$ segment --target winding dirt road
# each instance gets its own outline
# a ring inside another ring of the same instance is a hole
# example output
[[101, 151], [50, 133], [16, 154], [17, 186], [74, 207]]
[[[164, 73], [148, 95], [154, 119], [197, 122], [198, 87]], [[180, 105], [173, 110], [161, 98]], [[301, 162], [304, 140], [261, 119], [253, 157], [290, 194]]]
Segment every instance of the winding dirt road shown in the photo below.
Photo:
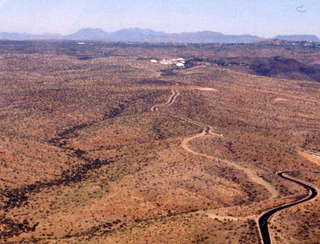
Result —
[[151, 107], [151, 111], [158, 111], [160, 107], [166, 106], [170, 106], [171, 105], [175, 102], [177, 97], [180, 95], [179, 91], [175, 90], [171, 90], [171, 95], [167, 101], [165, 102], [167, 103], [161, 104], [157, 104]]
[[[257, 223], [259, 229], [260, 235], [261, 240], [263, 244], [271, 244], [271, 240], [269, 231], [268, 226], [268, 220], [276, 213], [287, 208], [295, 206], [311, 200], [317, 197], [318, 193], [317, 189], [305, 183], [291, 177], [284, 175], [291, 172], [277, 172], [276, 175], [286, 180], [297, 184], [303, 187], [308, 191], [308, 195], [302, 198], [290, 203], [284, 204], [275, 208], [268, 210], [261, 214], [258, 218], [255, 216], [240, 217], [226, 216], [219, 216], [211, 213], [207, 211], [199, 211], [199, 213], [205, 213], [208, 217], [215, 218], [231, 220], [236, 220], [255, 219]], [[279, 193], [274, 186], [260, 177], [252, 170], [247, 168], [240, 165], [235, 162], [230, 161], [221, 159], [213, 156], [198, 152], [194, 151], [189, 145], [190, 141], [203, 137], [208, 136], [223, 137], [223, 135], [215, 133], [211, 127], [200, 122], [187, 118], [183, 118], [176, 115], [169, 113], [165, 113], [170, 116], [178, 119], [198, 126], [203, 128], [202, 132], [193, 136], [183, 139], [181, 143], [181, 147], [191, 154], [206, 158], [212, 160], [218, 160], [224, 163], [229, 166], [237, 169], [244, 172], [251, 181], [264, 187], [270, 194], [270, 199], [274, 199], [278, 197]], [[172, 105], [180, 94], [180, 92], [176, 90], [171, 90], [171, 95], [168, 100], [164, 104], [160, 104], [154, 105], [151, 109], [151, 111], [159, 111], [160, 107], [168, 106]], [[212, 89], [210, 88], [203, 88], [203, 90], [207, 91]], [[217, 91], [213, 89], [212, 90]]]
[[194, 136], [187, 138], [185, 138], [182, 142], [181, 146], [187, 151], [193, 154], [213, 160], [219, 160], [224, 163], [224, 164], [237, 169], [244, 172], [251, 181], [263, 186], [271, 195], [270, 199], [271, 198], [275, 198], [279, 196], [279, 194], [275, 187], [268, 182], [264, 180], [264, 179], [260, 177], [252, 170], [239, 165], [239, 164], [227, 160], [223, 160], [219, 158], [209, 155], [202, 153], [197, 152], [191, 149], [188, 144], [193, 140], [198, 138], [201, 137], [206, 136], [209, 134], [215, 136], [221, 136], [214, 133], [209, 129], [209, 133], [207, 132], [207, 128], [205, 128], [202, 132]]
[[[226, 160], [219, 159], [219, 158], [202, 153], [197, 152], [191, 149], [188, 144], [193, 140], [202, 137], [210, 135], [212, 136], [223, 137], [223, 135], [215, 133], [211, 127], [202, 123], [192, 120], [188, 118], [182, 118], [176, 115], [168, 114], [172, 117], [174, 117], [186, 122], [196, 125], [203, 128], [202, 132], [191, 137], [186, 138], [182, 140], [181, 146], [187, 151], [195, 155], [207, 158], [213, 160], [219, 160], [228, 165], [244, 172], [250, 180], [258, 184], [263, 186], [271, 194], [271, 198], [275, 198], [279, 196], [279, 194], [275, 187], [265, 180], [257, 175], [254, 171], [239, 165], [237, 163]], [[168, 106], [172, 105], [180, 94], [180, 92], [176, 90], [171, 90], [171, 95], [166, 102], [167, 103], [155, 105], [151, 108], [151, 111], [159, 111], [159, 107]], [[208, 90], [210, 88], [204, 88], [204, 90]]]

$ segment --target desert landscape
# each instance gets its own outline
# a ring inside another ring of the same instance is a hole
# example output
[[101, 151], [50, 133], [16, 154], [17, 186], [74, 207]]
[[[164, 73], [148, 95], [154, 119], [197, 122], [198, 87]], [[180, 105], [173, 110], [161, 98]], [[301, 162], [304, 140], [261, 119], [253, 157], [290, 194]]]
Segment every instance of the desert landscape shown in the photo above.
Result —
[[142, 244], [146, 243], [213, 244], [254, 244], [258, 243], [315, 244], [320, 240], [320, 203], [318, 192], [320, 185], [320, 46], [318, 43], [281, 41], [277, 40], [240, 44], [113, 43], [94, 41], [0, 41], [0, 243], [71, 243]]

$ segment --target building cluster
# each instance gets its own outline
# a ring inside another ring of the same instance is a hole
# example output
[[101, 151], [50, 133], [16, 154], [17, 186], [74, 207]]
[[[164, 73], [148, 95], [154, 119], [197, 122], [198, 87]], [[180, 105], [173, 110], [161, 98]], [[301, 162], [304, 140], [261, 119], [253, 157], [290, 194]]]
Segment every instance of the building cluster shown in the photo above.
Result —
[[150, 62], [154, 63], [158, 63], [166, 65], [174, 65], [178, 67], [185, 67], [186, 60], [183, 58], [174, 58], [172, 59], [164, 59], [160, 60], [160, 61], [155, 59], [151, 59]]

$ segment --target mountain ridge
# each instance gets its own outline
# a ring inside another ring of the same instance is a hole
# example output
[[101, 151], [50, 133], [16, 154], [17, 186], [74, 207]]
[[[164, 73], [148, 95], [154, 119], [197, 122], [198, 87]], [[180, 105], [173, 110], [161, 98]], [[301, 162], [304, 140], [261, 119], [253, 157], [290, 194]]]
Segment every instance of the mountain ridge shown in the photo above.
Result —
[[133, 42], [165, 42], [188, 43], [249, 43], [266, 40], [275, 39], [291, 41], [305, 41], [320, 42], [320, 39], [315, 35], [279, 35], [273, 38], [266, 38], [248, 34], [242, 35], [234, 35], [211, 31], [188, 32], [174, 33], [170, 33], [160, 32], [149, 29], [144, 29], [134, 27], [136, 28], [127, 28], [112, 32], [107, 32], [99, 28], [83, 28], [78, 31], [68, 35], [52, 34], [32, 34], [26, 33], [4, 32], [0, 32], [0, 40], [76, 40], [99, 41]]

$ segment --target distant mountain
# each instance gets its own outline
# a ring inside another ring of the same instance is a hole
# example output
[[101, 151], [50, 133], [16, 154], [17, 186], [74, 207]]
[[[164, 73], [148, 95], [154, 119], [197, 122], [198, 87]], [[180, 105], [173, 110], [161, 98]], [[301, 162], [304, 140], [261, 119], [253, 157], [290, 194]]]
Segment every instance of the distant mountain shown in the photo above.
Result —
[[171, 40], [177, 42], [199, 43], [208, 43], [212, 42], [217, 43], [248, 43], [264, 39], [259, 37], [250, 35], [226, 35], [222, 33], [216, 32], [207, 31], [203, 31], [201, 32], [179, 33], [175, 34], [171, 34]]
[[315, 35], [279, 35], [274, 38], [280, 40], [293, 41], [305, 41], [320, 42], [320, 39]]
[[[217, 32], [208, 31], [196, 32], [172, 33], [172, 34], [161, 32], [157, 32], [149, 29], [133, 28], [124, 29], [113, 32], [105, 32], [104, 30], [97, 28], [85, 28], [69, 35], [60, 35], [50, 34], [36, 35], [25, 33], [8, 33], [6, 32], [0, 33], [0, 40], [55, 40], [53, 39], [62, 40], [80, 40], [103, 41], [132, 42], [165, 42], [188, 43], [249, 43], [266, 40], [268, 39], [253, 35], [229, 35]], [[278, 40], [299, 41], [309, 41], [320, 42], [318, 37], [314, 35], [280, 35], [273, 38]]]
[[157, 32], [149, 29], [133, 28], [124, 29], [114, 32], [105, 32], [100, 29], [96, 29], [86, 28], [88, 29], [83, 29], [71, 35], [65, 37], [65, 39], [72, 40], [94, 40], [117, 41], [147, 42], [162, 42], [195, 43], [248, 43], [264, 39], [257, 36], [245, 35], [226, 35], [221, 33], [208, 31], [183, 33], [176, 33], [170, 34], [162, 32]]
[[124, 41], [145, 42], [165, 42], [169, 41], [168, 36], [170, 35], [163, 32], [156, 32], [152, 30], [148, 29], [132, 28], [127, 28], [129, 29], [124, 29], [111, 33], [111, 36], [113, 40], [120, 41]]
[[109, 33], [106, 32], [101, 29], [97, 28], [84, 28], [73, 34], [64, 36], [64, 39], [71, 40], [108, 40], [109, 38]]
[[58, 40], [63, 39], [63, 36], [58, 34], [48, 34], [36, 35], [25, 33], [16, 33], [4, 32], [0, 32], [0, 40]]

